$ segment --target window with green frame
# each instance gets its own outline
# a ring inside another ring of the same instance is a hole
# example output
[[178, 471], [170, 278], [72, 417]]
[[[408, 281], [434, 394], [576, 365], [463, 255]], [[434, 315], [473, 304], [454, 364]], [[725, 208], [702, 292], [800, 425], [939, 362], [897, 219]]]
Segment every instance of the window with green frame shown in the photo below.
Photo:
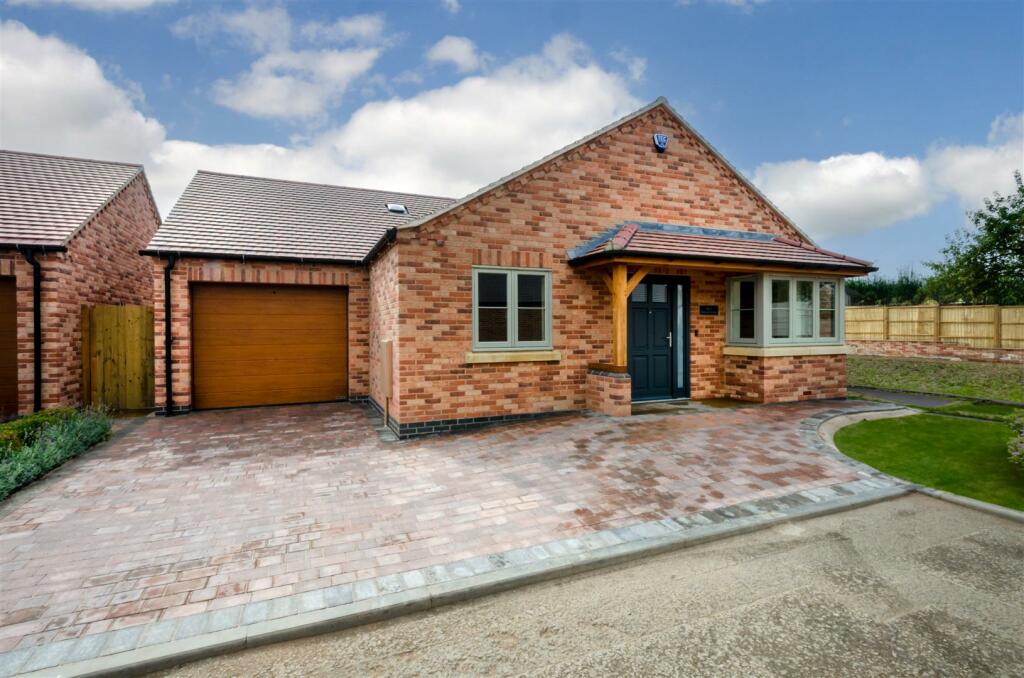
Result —
[[728, 342], [733, 344], [774, 345], [809, 344], [817, 343], [828, 344], [842, 343], [842, 280], [838, 278], [825, 278], [760, 274], [729, 279], [727, 329]]
[[507, 350], [548, 349], [552, 348], [551, 329], [551, 271], [536, 269], [473, 267], [473, 350]]

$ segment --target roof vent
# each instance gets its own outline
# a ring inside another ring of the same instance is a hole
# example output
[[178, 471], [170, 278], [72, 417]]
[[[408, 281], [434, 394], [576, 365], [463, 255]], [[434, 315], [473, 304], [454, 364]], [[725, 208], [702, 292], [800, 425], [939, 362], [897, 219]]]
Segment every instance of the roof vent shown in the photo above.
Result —
[[396, 203], [387, 203], [386, 207], [389, 212], [395, 214], [408, 214], [408, 210], [404, 204]]

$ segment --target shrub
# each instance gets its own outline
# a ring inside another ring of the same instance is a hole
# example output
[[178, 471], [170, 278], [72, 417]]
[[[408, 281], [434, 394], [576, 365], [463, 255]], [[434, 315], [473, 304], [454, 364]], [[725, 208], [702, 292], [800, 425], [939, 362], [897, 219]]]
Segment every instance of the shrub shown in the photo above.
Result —
[[111, 420], [103, 411], [90, 409], [79, 411], [69, 408], [62, 408], [62, 412], [54, 414], [42, 425], [33, 424], [18, 430], [27, 431], [31, 442], [9, 452], [0, 458], [0, 501], [18, 489], [28, 484], [107, 437], [111, 429]]
[[1024, 413], [1019, 413], [1012, 418], [1009, 425], [1015, 434], [1010, 440], [1008, 444], [1008, 451], [1012, 462], [1024, 468]]
[[31, 445], [48, 426], [64, 422], [78, 414], [76, 409], [69, 407], [59, 407], [41, 411], [0, 425], [0, 460], [23, 447]]

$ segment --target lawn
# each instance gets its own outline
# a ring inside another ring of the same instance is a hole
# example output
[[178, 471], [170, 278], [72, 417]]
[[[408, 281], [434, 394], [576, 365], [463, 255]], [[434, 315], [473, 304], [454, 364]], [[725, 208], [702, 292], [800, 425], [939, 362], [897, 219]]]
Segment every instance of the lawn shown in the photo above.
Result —
[[1017, 414], [1024, 412], [1024, 408], [998, 404], [981, 402], [973, 403], [960, 402], [932, 409], [933, 412], [940, 413], [956, 414], [975, 418], [1008, 421]]
[[851, 386], [930, 392], [969, 397], [1024, 402], [1024, 364], [955, 362], [951, 361], [850, 355], [848, 359], [848, 381]]
[[970, 420], [931, 414], [921, 414], [904, 417], [860, 422], [839, 430], [835, 437], [835, 445], [847, 455], [891, 475], [919, 484], [1019, 510], [1024, 510], [1024, 470], [1008, 461], [1007, 443], [1011, 436], [1011, 429], [1003, 423]]

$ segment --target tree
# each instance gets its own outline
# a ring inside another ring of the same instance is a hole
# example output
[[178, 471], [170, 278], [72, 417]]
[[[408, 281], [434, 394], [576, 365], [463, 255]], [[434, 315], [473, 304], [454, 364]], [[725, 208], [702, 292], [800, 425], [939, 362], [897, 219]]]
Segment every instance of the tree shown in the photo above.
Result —
[[925, 298], [924, 290], [927, 280], [918, 275], [912, 268], [900, 270], [896, 277], [892, 279], [877, 275], [873, 275], [865, 279], [847, 281], [845, 286], [851, 305], [901, 305], [921, 303]]
[[975, 228], [962, 228], [947, 238], [947, 244], [943, 251], [944, 261], [927, 263], [934, 273], [925, 285], [928, 296], [942, 302], [954, 302], [970, 304], [994, 304], [1015, 305], [1024, 304], [1024, 183], [1018, 170], [1015, 175], [1016, 192], [1005, 197], [996, 192], [993, 198], [984, 200], [984, 208], [968, 214]]

